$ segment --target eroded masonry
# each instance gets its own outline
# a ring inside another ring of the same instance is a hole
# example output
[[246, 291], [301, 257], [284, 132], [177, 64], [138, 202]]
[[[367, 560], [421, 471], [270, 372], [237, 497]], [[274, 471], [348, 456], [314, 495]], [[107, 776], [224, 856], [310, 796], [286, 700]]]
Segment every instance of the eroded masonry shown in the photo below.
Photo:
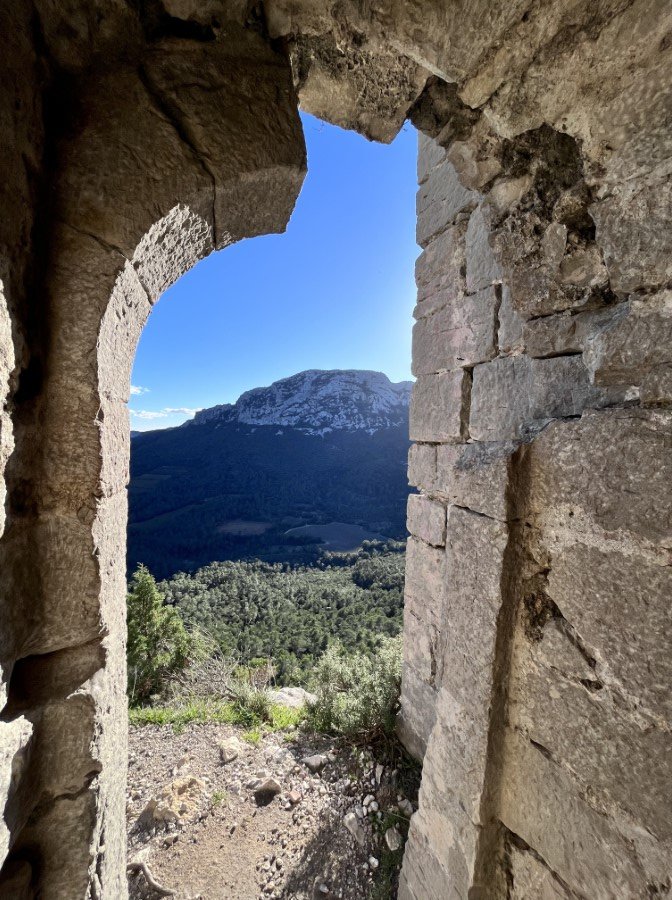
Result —
[[327, 2], [311, 0], [95, 0], [15, 0], [0, 9], [3, 55], [0, 70], [0, 369], [4, 528], [1, 544], [0, 896], [118, 900], [125, 895], [124, 816], [125, 755], [124, 556], [129, 439], [126, 405], [134, 346], [152, 305], [167, 286], [207, 253], [244, 237], [284, 230], [301, 186], [306, 160], [297, 106], [384, 142], [410, 117], [420, 130], [417, 283], [410, 477], [420, 491], [410, 501], [402, 735], [424, 764], [419, 812], [414, 816], [401, 879], [403, 900], [463, 898], [653, 898], [672, 893], [672, 291], [672, 6], [659, 0], [548, 0]]

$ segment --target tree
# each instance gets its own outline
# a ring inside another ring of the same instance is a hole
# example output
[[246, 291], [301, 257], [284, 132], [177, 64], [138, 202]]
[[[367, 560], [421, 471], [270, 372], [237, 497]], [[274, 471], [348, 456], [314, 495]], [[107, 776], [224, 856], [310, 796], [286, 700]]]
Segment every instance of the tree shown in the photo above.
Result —
[[127, 605], [128, 638], [127, 649], [128, 673], [128, 693], [131, 704], [145, 701], [153, 694], [160, 692], [169, 676], [184, 669], [188, 664], [194, 643], [177, 611], [164, 603], [164, 597], [159, 591], [154, 578], [145, 566], [140, 564], [133, 575]]

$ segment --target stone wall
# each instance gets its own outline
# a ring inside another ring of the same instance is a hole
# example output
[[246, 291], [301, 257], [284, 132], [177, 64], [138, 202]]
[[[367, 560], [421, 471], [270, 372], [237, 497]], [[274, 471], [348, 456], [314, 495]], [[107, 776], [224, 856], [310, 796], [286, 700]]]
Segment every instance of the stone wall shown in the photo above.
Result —
[[612, 263], [594, 233], [590, 195], [581, 158], [573, 139], [543, 127], [519, 142], [493, 141], [482, 178], [432, 138], [422, 138], [419, 157], [417, 303], [413, 340], [414, 392], [411, 409], [410, 481], [421, 490], [409, 498], [404, 667], [401, 732], [408, 746], [424, 763], [419, 813], [412, 819], [401, 897], [419, 900], [472, 896], [545, 897], [650, 897], [669, 893], [672, 820], [666, 803], [672, 774], [669, 635], [672, 622], [672, 505], [666, 485], [672, 473], [672, 395], [663, 387], [672, 357], [672, 294], [643, 280], [614, 290]]
[[306, 171], [297, 105], [376, 140], [390, 140], [409, 116], [420, 130], [417, 282], [410, 478], [420, 491], [410, 499], [401, 734], [424, 765], [419, 811], [413, 818], [400, 891], [404, 900], [457, 897], [606, 898], [665, 896], [670, 893], [670, 622], [672, 347], [672, 191], [672, 8], [659, 0], [552, 1], [338, 0], [168, 0], [18, 1], [0, 7], [3, 48], [0, 76], [0, 519], [0, 698], [0, 895], [15, 898], [124, 897], [124, 545], [129, 443], [126, 404], [134, 348], [146, 317], [163, 290], [204, 255], [239, 239], [284, 229]]

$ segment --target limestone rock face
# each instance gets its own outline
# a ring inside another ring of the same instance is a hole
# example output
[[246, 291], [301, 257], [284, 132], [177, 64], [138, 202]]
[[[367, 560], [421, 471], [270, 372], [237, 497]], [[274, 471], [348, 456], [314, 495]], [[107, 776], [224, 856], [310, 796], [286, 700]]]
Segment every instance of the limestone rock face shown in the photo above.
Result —
[[664, 896], [670, 890], [670, 555], [672, 551], [671, 320], [672, 7], [661, 0], [580, 4], [568, 0], [450, 3], [439, 0], [268, 0], [264, 3], [176, 0], [148, 3], [18, 0], [0, 8], [3, 55], [0, 71], [0, 564], [4, 579], [0, 604], [0, 856], [0, 895], [114, 899], [125, 897], [123, 822], [125, 768], [124, 574], [129, 380], [135, 346], [152, 305], [169, 285], [206, 254], [242, 238], [284, 230], [307, 167], [297, 105], [376, 140], [390, 141], [408, 117], [420, 128], [415, 328], [409, 478], [420, 491], [410, 500], [400, 733], [424, 767], [419, 811], [413, 816], [400, 887], [403, 900], [474, 896], [528, 898]]

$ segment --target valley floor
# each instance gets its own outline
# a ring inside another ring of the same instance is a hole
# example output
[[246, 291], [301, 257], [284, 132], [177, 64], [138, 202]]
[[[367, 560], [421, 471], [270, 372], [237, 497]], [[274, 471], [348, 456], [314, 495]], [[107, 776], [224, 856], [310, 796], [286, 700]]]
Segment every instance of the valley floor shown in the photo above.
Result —
[[293, 733], [244, 734], [243, 729], [211, 723], [189, 725], [179, 734], [170, 726], [131, 727], [129, 737], [129, 778], [127, 812], [129, 843], [129, 887], [132, 900], [152, 900], [163, 895], [147, 886], [147, 873], [177, 900], [386, 900], [396, 895], [396, 881], [403, 851], [401, 845], [411, 807], [403, 792], [414, 793], [405, 773], [377, 764], [370, 751], [339, 747], [326, 737]]

